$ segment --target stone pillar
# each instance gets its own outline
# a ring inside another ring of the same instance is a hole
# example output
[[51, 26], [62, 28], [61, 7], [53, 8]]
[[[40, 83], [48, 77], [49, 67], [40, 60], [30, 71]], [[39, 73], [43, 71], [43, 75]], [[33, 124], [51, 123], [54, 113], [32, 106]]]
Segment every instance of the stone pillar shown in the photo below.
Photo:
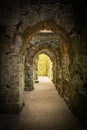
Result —
[[53, 81], [53, 63], [51, 61], [50, 59], [50, 61], [47, 74], [51, 81]]
[[33, 61], [33, 66], [34, 70], [33, 71], [34, 75], [34, 79], [35, 83], [39, 83], [38, 76], [38, 56], [35, 56], [34, 60]]
[[53, 71], [54, 69], [53, 74], [53, 76], [56, 89], [58, 89], [60, 80], [61, 79], [60, 76], [61, 75], [60, 68], [60, 60], [58, 56], [57, 57], [57, 58], [54, 62]]
[[24, 81], [24, 67], [22, 63], [21, 62], [20, 56], [16, 53], [14, 52], [13, 54], [11, 51], [11, 46], [9, 37], [5, 34], [3, 34], [0, 40], [1, 41], [0, 48], [0, 111], [3, 112], [11, 112], [9, 113], [13, 112], [15, 113], [20, 112], [23, 107], [23, 97]]
[[67, 81], [69, 81], [69, 54], [67, 53], [63, 53], [62, 56], [62, 78]]
[[31, 89], [32, 91], [34, 87], [34, 83], [33, 70], [33, 65], [31, 65], [26, 62], [25, 63], [25, 90], [30, 91]]

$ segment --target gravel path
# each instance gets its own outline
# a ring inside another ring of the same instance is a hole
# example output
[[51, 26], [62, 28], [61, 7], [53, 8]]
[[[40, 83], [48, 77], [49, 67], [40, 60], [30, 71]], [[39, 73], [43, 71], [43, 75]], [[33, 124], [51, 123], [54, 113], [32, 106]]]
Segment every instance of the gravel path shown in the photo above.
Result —
[[0, 130], [83, 130], [78, 120], [77, 119], [71, 112], [68, 108], [66, 104], [63, 99], [59, 96], [55, 88], [53, 83], [46, 77], [40, 77], [39, 79], [39, 83], [35, 84], [35, 88], [33, 91], [29, 92], [25, 92], [25, 106], [22, 112], [18, 115], [0, 115], [1, 120], [0, 123]]

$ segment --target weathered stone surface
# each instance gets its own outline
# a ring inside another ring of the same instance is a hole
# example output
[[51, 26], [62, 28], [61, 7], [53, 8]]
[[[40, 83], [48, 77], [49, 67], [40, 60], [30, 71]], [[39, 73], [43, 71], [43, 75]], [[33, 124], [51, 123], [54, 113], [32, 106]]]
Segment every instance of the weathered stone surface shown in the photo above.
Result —
[[[40, 32], [42, 33], [37, 33], [31, 40], [27, 48], [26, 49], [26, 55], [25, 53], [26, 60], [28, 63], [33, 65], [33, 70], [34, 68], [33, 74], [35, 78], [37, 71], [37, 65], [38, 61], [37, 57], [38, 55], [43, 53], [44, 54], [48, 55], [53, 63], [53, 83], [54, 81], [56, 85], [56, 81], [57, 75], [56, 73], [57, 69], [56, 71], [57, 62], [59, 61], [57, 61], [59, 46], [59, 40], [57, 39], [57, 35], [52, 32], [53, 33], [44, 33]], [[26, 71], [27, 73], [29, 72], [27, 71]]]
[[33, 65], [29, 65], [29, 63], [27, 62], [25, 62], [25, 90], [29, 90], [27, 91], [32, 90], [33, 90], [34, 85], [34, 81], [33, 70]]
[[[24, 87], [23, 83], [24, 83], [24, 79], [22, 78], [24, 75], [23, 67], [21, 66], [20, 65], [21, 62], [20, 57], [19, 55], [13, 52], [12, 54], [11, 50], [11, 46], [10, 42], [8, 38], [8, 37], [7, 35], [7, 40], [6, 41], [6, 37], [4, 34], [3, 36], [3, 40], [1, 41], [2, 45], [1, 43], [2, 46], [0, 46], [2, 49], [0, 52], [1, 54], [1, 60], [0, 69], [1, 73], [0, 74], [0, 99], [1, 105], [0, 103], [1, 108], [0, 111], [10, 111], [8, 112], [12, 111], [16, 112], [20, 110], [18, 109], [17, 111], [16, 107], [20, 106], [20, 103], [23, 99], [23, 89], [19, 94], [19, 89], [21, 90], [20, 88], [24, 88]], [[21, 80], [23, 80], [23, 82], [22, 82], [20, 81], [19, 76], [21, 76]], [[22, 94], [22, 98], [20, 100], [20, 98]], [[21, 75], [20, 73], [22, 72], [23, 74]], [[7, 47], [6, 45], [7, 42]], [[19, 88], [20, 85], [21, 87]], [[21, 67], [21, 71], [20, 69]]]
[[[48, 0], [43, 2], [42, 0], [38, 1], [34, 4], [31, 3], [35, 1], [19, 1], [7, 0], [7, 2], [0, 1], [0, 59], [0, 103], [1, 101], [0, 107], [3, 111], [4, 108], [7, 111], [18, 111], [22, 108], [24, 100], [23, 97], [24, 86], [28, 86], [28, 89], [33, 89], [33, 82], [36, 75], [37, 79], [37, 66], [33, 65], [34, 61], [33, 60], [36, 54], [38, 55], [44, 53], [48, 55], [53, 62], [53, 81], [55, 84], [56, 88], [58, 88], [61, 96], [65, 97], [70, 100], [68, 100], [68, 104], [77, 114], [80, 118], [84, 119], [85, 114], [81, 111], [85, 111], [86, 98], [83, 93], [87, 88], [87, 19], [86, 15], [87, 9], [85, 2], [80, 0], [72, 1], [58, 1], [56, 4], [55, 1]], [[55, 33], [49, 34], [45, 33], [44, 36], [42, 33], [38, 34], [37, 32], [44, 29], [53, 31]], [[27, 65], [23, 64], [27, 61], [29, 66], [27, 69]], [[24, 76], [24, 69], [27, 74], [25, 72], [25, 79]], [[26, 55], [29, 57], [26, 59]], [[23, 82], [26, 78], [25, 83]], [[85, 118], [87, 119], [87, 115]], [[79, 112], [78, 110], [79, 107]]]

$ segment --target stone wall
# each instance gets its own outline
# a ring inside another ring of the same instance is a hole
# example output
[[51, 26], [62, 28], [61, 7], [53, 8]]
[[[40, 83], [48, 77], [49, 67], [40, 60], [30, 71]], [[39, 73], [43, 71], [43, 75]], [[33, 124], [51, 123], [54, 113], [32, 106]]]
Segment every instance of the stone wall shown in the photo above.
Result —
[[0, 106], [0, 111], [9, 112], [18, 112], [22, 109], [23, 105], [23, 97], [24, 81], [23, 83], [24, 79], [24, 66], [21, 60], [20, 55], [15, 52], [12, 52], [11, 45], [9, 38], [6, 34], [3, 34], [1, 39], [0, 42], [1, 42], [0, 47], [1, 48], [0, 51], [0, 73], [1, 71], [0, 78], [0, 103], [1, 101]]
[[37, 54], [36, 54], [33, 60], [33, 69], [34, 81], [39, 82], [38, 79], [38, 62], [39, 58]]
[[25, 90], [29, 91], [32, 90], [33, 90], [34, 86], [34, 80], [33, 69], [33, 65], [31, 65], [27, 62], [25, 62]]
[[83, 41], [82, 36], [80, 35], [78, 36], [73, 38], [71, 43], [73, 47], [73, 49], [71, 51], [71, 62], [70, 73], [71, 71], [70, 78], [70, 91], [71, 89], [70, 93], [71, 92], [70, 96], [71, 94], [70, 100], [71, 98], [71, 106], [74, 112], [81, 120], [83, 122], [87, 121], [87, 117], [86, 113], [87, 105], [86, 106], [87, 102], [87, 78], [86, 80], [87, 75], [86, 77], [87, 71], [87, 60], [86, 56], [87, 52], [87, 48], [86, 50], [87, 46], [86, 41]]

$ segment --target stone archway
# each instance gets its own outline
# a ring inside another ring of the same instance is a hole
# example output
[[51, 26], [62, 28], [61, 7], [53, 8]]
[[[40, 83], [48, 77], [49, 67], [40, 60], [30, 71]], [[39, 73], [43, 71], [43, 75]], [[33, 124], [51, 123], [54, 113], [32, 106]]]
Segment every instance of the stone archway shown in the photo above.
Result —
[[[38, 53], [38, 58], [37, 71], [37, 77], [40, 76], [44, 76], [42, 77], [47, 76], [52, 82], [53, 78], [53, 68], [52, 70], [53, 66], [53, 63], [49, 56], [48, 55], [44, 53], [40, 53], [39, 55]], [[43, 69], [42, 70], [42, 68], [43, 68]]]
[[[69, 46], [68, 39], [68, 35], [66, 31], [61, 27], [59, 26], [55, 20], [51, 19], [50, 20], [40, 21], [42, 22], [38, 23], [31, 27], [27, 27], [27, 30], [26, 28], [22, 34], [23, 39], [23, 43], [20, 49], [20, 53], [21, 55], [24, 51], [27, 45], [31, 40], [34, 35], [35, 34], [41, 30], [48, 29], [46, 30], [50, 30], [56, 33], [58, 37], [59, 42], [61, 42], [60, 49], [61, 47], [60, 53], [59, 51], [60, 55], [59, 58], [59, 62], [60, 62], [58, 66], [58, 70], [59, 70], [61, 65], [63, 65], [60, 63], [62, 63], [62, 59], [66, 59], [63, 57], [67, 57], [69, 61], [69, 54], [68, 50]], [[59, 73], [59, 75], [65, 74], [64, 73], [66, 72], [62, 73], [61, 71], [57, 73]], [[64, 54], [63, 56], [63, 51], [67, 53], [68, 54]], [[59, 83], [59, 78], [57, 80]], [[69, 67], [69, 63], [68, 66], [66, 67]], [[61, 68], [62, 69], [64, 67], [61, 67]], [[63, 77], [61, 76], [60, 76], [61, 78]], [[60, 59], [61, 57], [61, 61]], [[65, 56], [66, 55], [68, 56]]]
[[51, 19], [49, 20], [43, 21], [39, 23], [38, 23], [35, 25], [31, 27], [27, 27], [26, 31], [25, 29], [22, 35], [23, 39], [23, 44], [22, 44], [20, 49], [20, 53], [22, 53], [26, 47], [26, 46], [32, 38], [33, 37], [35, 33], [39, 32], [40, 30], [44, 30], [45, 29], [50, 30], [56, 33], [57, 33], [57, 34], [59, 38], [61, 42], [62, 40], [62, 43], [65, 43], [68, 48], [68, 35], [66, 31], [61, 27], [59, 26], [55, 20]]
[[[56, 84], [56, 72], [58, 71], [56, 70], [57, 61], [56, 61], [56, 58], [53, 52], [51, 52], [49, 50], [45, 49], [40, 50], [34, 57], [34, 60], [33, 61], [34, 64], [33, 64], [35, 66], [36, 69], [34, 69], [35, 70], [35, 75], [36, 75], [35, 80], [38, 80], [37, 76], [38, 77], [38, 61], [39, 61], [39, 55], [43, 54], [43, 55], [46, 55], [47, 57], [49, 57], [50, 61], [49, 67], [51, 67], [51, 68], [49, 68], [51, 72], [51, 74], [50, 73], [48, 75], [50, 79]], [[43, 64], [44, 64], [44, 61], [43, 61]], [[36, 60], [36, 63], [35, 63]], [[51, 75], [52, 74], [52, 76]], [[44, 60], [44, 59], [43, 59]], [[46, 74], [47, 74], [47, 73]]]
[[[50, 49], [46, 47], [45, 48], [45, 44], [43, 48], [42, 47], [41, 45], [40, 47], [38, 43], [38, 47], [36, 47], [37, 45], [31, 48], [27, 48], [29, 49], [26, 51], [30, 53], [30, 56], [27, 52], [27, 54], [25, 57], [26, 60], [25, 65], [25, 90], [32, 90], [34, 87], [33, 88], [34, 84], [34, 80], [38, 80], [34, 77], [36, 76], [37, 78], [37, 71], [38, 59], [38, 55], [43, 53], [44, 54], [48, 55], [53, 63], [53, 81], [55, 84], [56, 86], [57, 73], [57, 69], [56, 71], [57, 67], [57, 56], [53, 50], [52, 51], [50, 47]], [[31, 72], [31, 77], [28, 77], [28, 74], [29, 76]], [[27, 71], [30, 70], [29, 72]], [[35, 51], [34, 49], [35, 47]]]
[[54, 52], [50, 51], [48, 50], [50, 49], [42, 49], [42, 50], [38, 52], [38, 56], [42, 54], [44, 54], [48, 56], [50, 58], [52, 66], [51, 65], [52, 69], [51, 72], [52, 70], [52, 79], [51, 79], [55, 84], [56, 87], [57, 72], [57, 65], [58, 61], [57, 63], [57, 57]]
[[[36, 32], [40, 32], [39, 31], [44, 29], [51, 30], [56, 33], [58, 37], [58, 42], [59, 40], [62, 44], [66, 44], [66, 45], [68, 49], [68, 44], [65, 43], [68, 43], [67, 37], [67, 33], [65, 31], [64, 32], [62, 28], [58, 26], [57, 22], [54, 20], [46, 20], [48, 21], [43, 21], [31, 27], [29, 27], [21, 34], [20, 34], [17, 32], [14, 36], [12, 40], [11, 38], [12, 42], [10, 46], [10, 52], [9, 54], [11, 57], [9, 61], [8, 59], [8, 63], [11, 64], [12, 69], [10, 74], [10, 70], [9, 72], [9, 75], [10, 79], [8, 84], [6, 85], [9, 86], [9, 83], [11, 87], [7, 88], [9, 90], [6, 90], [8, 94], [7, 96], [9, 100], [8, 101], [7, 100], [4, 106], [2, 103], [1, 105], [3, 109], [5, 105], [7, 107], [5, 109], [10, 112], [14, 111], [15, 112], [20, 112], [22, 110], [24, 102], [24, 94], [23, 96], [24, 90], [24, 85], [25, 87], [24, 78], [24, 69], [25, 53], [24, 54], [25, 50], [25, 49], [28, 44]], [[58, 59], [57, 58], [59, 64], [60, 60], [59, 60], [61, 56], [61, 54]], [[58, 65], [57, 70], [59, 70], [60, 65], [59, 67]], [[14, 80], [11, 80], [11, 76], [12, 78]], [[59, 78], [55, 80], [57, 80], [60, 78], [58, 77], [56, 78]], [[56, 51], [58, 49], [57, 47]], [[11, 90], [12, 92], [12, 93], [10, 92]], [[11, 99], [9, 98], [12, 97]], [[54, 51], [55, 53], [55, 50]]]
[[[56, 62], [54, 69], [55, 69], [54, 78], [55, 76], [54, 81], [57, 89], [60, 86], [58, 85], [61, 80], [62, 82], [63, 75], [65, 72], [64, 73], [59, 70], [63, 68], [60, 67], [64, 64], [64, 61], [62, 65], [62, 61], [65, 55], [63, 55], [64, 50], [67, 54], [68, 56], [68, 48], [69, 46], [67, 38], [67, 34], [65, 30], [64, 30], [59, 26], [58, 25], [56, 22], [57, 21], [51, 20], [47, 20], [49, 21], [45, 21], [38, 23], [35, 25], [31, 27], [29, 27], [25, 30], [21, 36], [19, 35], [23, 41], [22, 43], [21, 41], [22, 45], [21, 43], [20, 45], [20, 40], [17, 39], [16, 44], [17, 44], [18, 41], [18, 45], [19, 45], [17, 49], [16, 48], [14, 49], [18, 51], [17, 52], [22, 61], [23, 61], [23, 55], [25, 55], [24, 53], [26, 50], [26, 48], [28, 44], [32, 39], [32, 38], [35, 34], [41, 30], [45, 29], [50, 30], [51, 30], [55, 33], [56, 33], [58, 40], [59, 43], [60, 41], [59, 51], [57, 47], [56, 51], [56, 55], [60, 55], [58, 56], [57, 57], [57, 63]], [[32, 90], [33, 88], [33, 84], [34, 82], [33, 77], [34, 79], [33, 74], [33, 66], [32, 66], [33, 64], [32, 63], [34, 62], [30, 61], [32, 62], [27, 65], [30, 75], [29, 73], [28, 77], [30, 78], [29, 82], [29, 86], [31, 86], [29, 90]], [[21, 75], [21, 72], [20, 74], [19, 72], [20, 81], [19, 79], [20, 88], [19, 86], [19, 91], [21, 91], [20, 95], [21, 94], [23, 97], [24, 86], [24, 84], [23, 86], [21, 81], [23, 80], [23, 79]], [[22, 71], [21, 71], [24, 75], [24, 69], [23, 71], [20, 64], [19, 67]], [[61, 88], [62, 94], [63, 92], [63, 87], [62, 89], [63, 85], [62, 87], [60, 84]], [[60, 80], [59, 78], [60, 74], [61, 75], [62, 75]], [[23, 99], [20, 99], [20, 101], [23, 101]], [[32, 58], [29, 59], [32, 60]], [[19, 47], [19, 52], [18, 50]], [[55, 53], [55, 48], [54, 51]], [[66, 69], [65, 67], [64, 70]], [[16, 47], [18, 46], [14, 46]], [[58, 63], [58, 65], [56, 64]], [[56, 70], [55, 68], [56, 66]], [[20, 70], [18, 71], [20, 72]], [[22, 87], [22, 91], [21, 89]], [[48, 47], [49, 49], [49, 46]]]
[[87, 88], [87, 17], [84, 15], [87, 9], [84, 1], [66, 1], [68, 2], [58, 0], [58, 2], [50, 0], [50, 2], [48, 1], [44, 4], [43, 5], [43, 1], [37, 2], [36, 1], [37, 5], [32, 4], [33, 1], [29, 1], [29, 4], [27, 0], [23, 1], [15, 1], [9, 0], [7, 3], [2, 1], [1, 0], [0, 17], [0, 37], [1, 35], [0, 42], [0, 78], [0, 111], [11, 112], [19, 112], [22, 110], [23, 106], [24, 98], [23, 100], [24, 85], [25, 87], [24, 80], [24, 68], [25, 54], [26, 46], [29, 45], [30, 41], [35, 34], [41, 30], [45, 29], [50, 30], [51, 30], [57, 34], [59, 42], [60, 42], [59, 56], [57, 60], [58, 61], [57, 72], [58, 73], [56, 85], [60, 93], [65, 99], [69, 105], [80, 118], [87, 119], [86, 112], [87, 105], [85, 105], [87, 101], [87, 92], [86, 94]]
[[[49, 34], [47, 34], [39, 33], [39, 32], [35, 34], [34, 35], [30, 41], [27, 48], [26, 47], [27, 53], [26, 62], [27, 62], [29, 66], [27, 67], [32, 66], [28, 69], [30, 69], [32, 73], [31, 75], [32, 75], [30, 79], [28, 80], [27, 81], [27, 85], [28, 87], [31, 86], [29, 90], [32, 90], [33, 88], [33, 82], [34, 84], [33, 80], [34, 76], [33, 78], [33, 57], [41, 50], [43, 50], [44, 52], [44, 49], [46, 54], [46, 50], [47, 50], [52, 53], [55, 53], [52, 55], [56, 55], [53, 57], [51, 56], [54, 61], [55, 59], [54, 67], [53, 82], [54, 82], [56, 87], [58, 86], [59, 79], [58, 76], [60, 76], [62, 74], [60, 70], [62, 68], [59, 68], [63, 65], [61, 64], [60, 64], [62, 59], [60, 58], [64, 56], [60, 55], [62, 54], [63, 48], [62, 46], [64, 46], [59, 44], [63, 44], [61, 43], [63, 42], [59, 41], [59, 38], [57, 34], [53, 33]], [[38, 39], [40, 40], [37, 40]], [[57, 58], [54, 58], [55, 57]]]

